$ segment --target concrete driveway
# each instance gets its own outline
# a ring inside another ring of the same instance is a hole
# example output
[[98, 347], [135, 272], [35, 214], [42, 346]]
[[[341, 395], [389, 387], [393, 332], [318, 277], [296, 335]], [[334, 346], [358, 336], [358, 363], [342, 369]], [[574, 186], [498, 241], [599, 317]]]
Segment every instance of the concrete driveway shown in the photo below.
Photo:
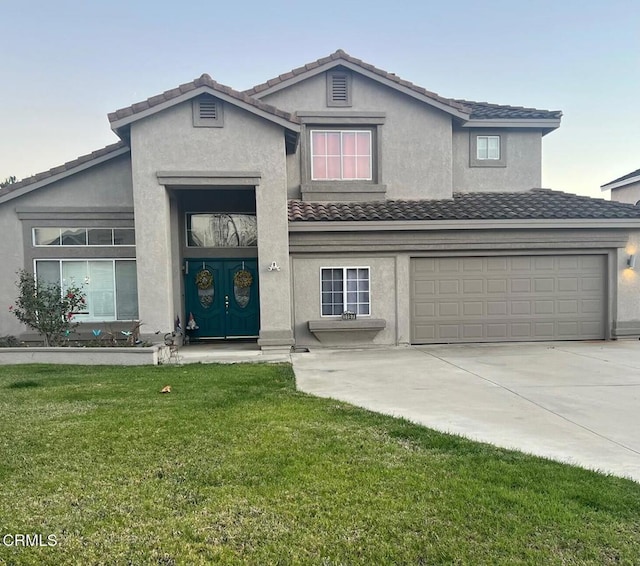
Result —
[[609, 342], [570, 342], [428, 346], [367, 350], [322, 350], [292, 355], [298, 389], [311, 394], [338, 399], [378, 412], [399, 416], [435, 429], [625, 477], [640, 481], [640, 341], [613, 341]]

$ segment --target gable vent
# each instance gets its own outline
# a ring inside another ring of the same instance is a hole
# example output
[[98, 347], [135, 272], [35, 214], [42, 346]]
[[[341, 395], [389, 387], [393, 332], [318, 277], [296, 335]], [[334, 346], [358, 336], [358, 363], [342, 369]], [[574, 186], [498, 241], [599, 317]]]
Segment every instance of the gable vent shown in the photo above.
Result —
[[346, 75], [334, 75], [332, 78], [332, 97], [334, 102], [348, 102], [348, 86], [347, 79]]
[[196, 127], [223, 127], [223, 103], [218, 99], [208, 96], [201, 96], [193, 100], [193, 125]]
[[199, 115], [200, 119], [204, 119], [217, 120], [218, 116], [217, 102], [214, 100], [201, 100], [199, 106]]
[[351, 74], [346, 72], [331, 72], [327, 74], [327, 105], [335, 107], [338, 106], [347, 107], [352, 105], [351, 98], [352, 94], [351, 90]]

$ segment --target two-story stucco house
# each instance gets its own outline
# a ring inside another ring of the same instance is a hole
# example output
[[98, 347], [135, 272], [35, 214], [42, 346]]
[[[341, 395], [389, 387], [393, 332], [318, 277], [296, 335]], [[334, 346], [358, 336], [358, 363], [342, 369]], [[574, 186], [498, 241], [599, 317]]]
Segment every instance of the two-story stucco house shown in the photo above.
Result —
[[615, 179], [601, 186], [601, 191], [611, 191], [611, 201], [640, 205], [640, 168], [632, 172]]
[[[640, 280], [626, 262], [639, 242], [640, 208], [541, 189], [541, 138], [560, 126], [561, 112], [445, 98], [339, 51], [240, 93], [205, 76], [108, 115], [120, 142], [0, 190], [0, 218], [5, 229], [0, 295], [7, 305], [15, 298], [15, 271], [25, 266], [47, 281], [82, 283], [89, 300], [80, 331], [141, 320], [143, 338], [173, 329], [177, 317], [194, 338], [254, 337], [263, 349], [302, 347], [571, 339], [602, 339], [640, 335]], [[8, 312], [1, 318], [1, 334], [25, 333]]]

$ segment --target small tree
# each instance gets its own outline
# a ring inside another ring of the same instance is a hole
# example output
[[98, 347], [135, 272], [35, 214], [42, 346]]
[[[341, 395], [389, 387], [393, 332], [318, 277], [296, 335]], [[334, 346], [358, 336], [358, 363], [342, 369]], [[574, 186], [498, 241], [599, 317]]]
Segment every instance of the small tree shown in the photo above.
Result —
[[86, 305], [85, 296], [81, 288], [74, 285], [62, 289], [60, 285], [56, 284], [46, 283], [38, 279], [31, 273], [25, 270], [19, 270], [16, 285], [19, 290], [19, 295], [16, 301], [16, 305], [9, 308], [20, 321], [43, 336], [45, 346], [53, 346], [61, 344], [72, 328], [76, 327], [78, 323], [73, 321], [74, 316]]
[[0, 182], [0, 189], [8, 186], [17, 182], [17, 178], [14, 176], [10, 176], [6, 178], [5, 179], [5, 180]]

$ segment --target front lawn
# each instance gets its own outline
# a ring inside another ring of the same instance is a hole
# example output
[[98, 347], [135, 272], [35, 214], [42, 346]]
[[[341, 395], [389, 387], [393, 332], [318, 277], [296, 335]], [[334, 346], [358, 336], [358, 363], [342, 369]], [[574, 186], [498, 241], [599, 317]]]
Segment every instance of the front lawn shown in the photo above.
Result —
[[[128, 368], [124, 367], [16, 366], [0, 368], [0, 564], [210, 564], [515, 564], [631, 564], [640, 562], [640, 485], [450, 436], [344, 404], [296, 392], [290, 365], [243, 365]], [[16, 534], [42, 535], [42, 544], [52, 535], [56, 546], [15, 546]], [[167, 384], [173, 388], [170, 394], [158, 393]]]

